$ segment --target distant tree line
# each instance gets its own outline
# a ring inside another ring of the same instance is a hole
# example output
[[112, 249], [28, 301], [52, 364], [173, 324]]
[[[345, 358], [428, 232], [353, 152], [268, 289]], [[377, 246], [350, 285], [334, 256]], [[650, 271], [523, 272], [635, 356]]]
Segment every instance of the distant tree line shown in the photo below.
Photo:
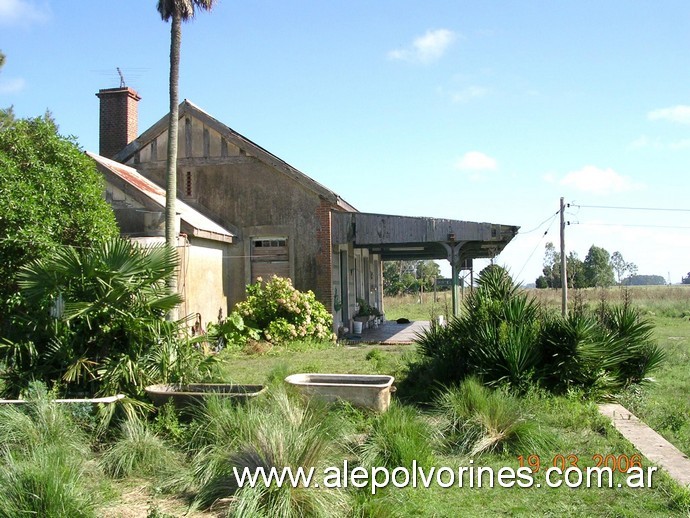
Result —
[[[634, 263], [625, 261], [621, 253], [617, 251], [612, 254], [603, 248], [592, 244], [584, 260], [580, 260], [576, 252], [570, 252], [566, 258], [567, 282], [569, 288], [608, 287], [614, 285], [662, 285], [666, 283], [664, 278], [659, 275], [637, 275], [638, 268]], [[556, 249], [554, 243], [550, 242], [545, 245], [545, 253], [542, 274], [536, 279], [535, 284], [537, 288], [560, 288], [562, 284], [561, 263], [561, 254]], [[690, 284], [690, 272], [687, 279]]]
[[433, 291], [436, 279], [441, 277], [439, 265], [435, 261], [427, 260], [420, 260], [418, 261], [387, 261], [383, 263], [383, 287], [385, 296], [393, 296], [405, 294]]

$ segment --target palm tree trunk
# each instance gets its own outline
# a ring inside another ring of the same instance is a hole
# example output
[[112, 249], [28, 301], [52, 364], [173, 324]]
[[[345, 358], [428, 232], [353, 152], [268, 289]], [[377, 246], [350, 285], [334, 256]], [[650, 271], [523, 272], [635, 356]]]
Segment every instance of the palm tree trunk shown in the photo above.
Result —
[[[165, 237], [167, 246], [177, 251], [176, 212], [177, 180], [178, 132], [178, 108], [179, 73], [181, 38], [181, 16], [177, 11], [173, 11], [171, 25], [170, 67], [169, 88], [169, 96], [170, 100], [169, 113], [167, 159], [166, 172], [166, 196], [165, 219]], [[177, 272], [168, 278], [167, 283], [169, 293], [173, 294], [177, 292]], [[177, 316], [175, 310], [168, 315], [169, 320], [175, 320]]]

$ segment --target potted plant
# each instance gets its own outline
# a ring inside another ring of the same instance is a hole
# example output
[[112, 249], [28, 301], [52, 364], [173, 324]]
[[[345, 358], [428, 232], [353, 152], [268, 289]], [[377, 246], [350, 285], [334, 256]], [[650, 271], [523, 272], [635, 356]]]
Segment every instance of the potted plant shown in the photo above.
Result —
[[375, 307], [371, 305], [363, 299], [359, 298], [361, 299], [357, 299], [358, 310], [354, 318], [355, 321], [364, 322], [368, 322], [372, 320], [377, 317], [381, 317], [381, 312]]

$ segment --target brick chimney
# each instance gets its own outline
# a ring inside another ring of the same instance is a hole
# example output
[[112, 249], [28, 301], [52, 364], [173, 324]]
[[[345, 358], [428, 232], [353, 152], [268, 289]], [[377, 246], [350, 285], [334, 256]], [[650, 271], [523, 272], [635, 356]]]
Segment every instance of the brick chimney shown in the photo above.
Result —
[[136, 91], [128, 87], [119, 87], [121, 88], [102, 89], [96, 94], [100, 101], [99, 154], [108, 158], [112, 158], [128, 144], [138, 136], [138, 117], [137, 104], [140, 98]]

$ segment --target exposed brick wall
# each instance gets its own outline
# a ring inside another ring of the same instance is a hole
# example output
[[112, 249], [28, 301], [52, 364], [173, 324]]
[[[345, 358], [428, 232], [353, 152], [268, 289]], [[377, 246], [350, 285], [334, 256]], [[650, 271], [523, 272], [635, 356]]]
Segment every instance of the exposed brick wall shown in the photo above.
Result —
[[317, 277], [315, 293], [317, 299], [323, 303], [329, 311], [333, 311], [332, 274], [332, 254], [331, 223], [331, 211], [334, 206], [322, 199], [320, 205], [316, 210], [316, 214], [319, 224], [317, 232], [317, 240], [319, 247], [316, 259], [316, 267]]
[[102, 89], [96, 94], [100, 101], [99, 155], [111, 158], [137, 137], [138, 127], [138, 115], [137, 104], [140, 98], [136, 91], [128, 87], [122, 88]]

